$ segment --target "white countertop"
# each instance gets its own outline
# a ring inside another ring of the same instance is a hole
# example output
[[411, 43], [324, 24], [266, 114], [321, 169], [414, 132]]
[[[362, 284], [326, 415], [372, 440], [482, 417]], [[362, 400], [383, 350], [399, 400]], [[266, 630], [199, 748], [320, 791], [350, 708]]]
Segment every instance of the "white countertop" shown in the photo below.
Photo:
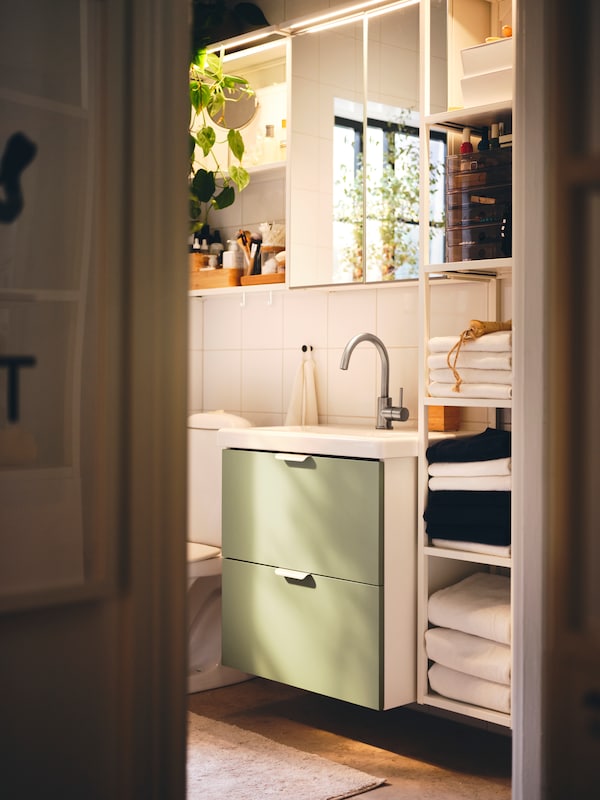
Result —
[[330, 425], [316, 426], [285, 426], [234, 428], [221, 429], [218, 434], [218, 443], [225, 448], [235, 448], [321, 455], [381, 459], [417, 456], [418, 433], [415, 429], [398, 427], [390, 430], [383, 430], [373, 427]]

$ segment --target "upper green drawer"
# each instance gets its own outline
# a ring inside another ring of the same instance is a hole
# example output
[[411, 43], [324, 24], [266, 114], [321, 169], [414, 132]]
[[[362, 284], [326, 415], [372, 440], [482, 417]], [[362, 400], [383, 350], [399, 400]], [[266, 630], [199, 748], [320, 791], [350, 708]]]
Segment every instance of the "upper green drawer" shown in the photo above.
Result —
[[303, 461], [284, 460], [276, 453], [225, 449], [223, 456], [223, 557], [236, 559], [378, 585], [382, 584], [383, 465], [380, 461], [314, 456], [306, 456]]

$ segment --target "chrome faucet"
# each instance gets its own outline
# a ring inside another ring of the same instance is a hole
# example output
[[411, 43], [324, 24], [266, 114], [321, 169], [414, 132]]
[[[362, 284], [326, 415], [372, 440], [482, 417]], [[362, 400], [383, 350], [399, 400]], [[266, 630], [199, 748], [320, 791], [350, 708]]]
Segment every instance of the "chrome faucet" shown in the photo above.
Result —
[[359, 343], [365, 341], [371, 342], [377, 350], [381, 359], [381, 393], [378, 399], [377, 422], [376, 429], [392, 429], [392, 421], [406, 421], [409, 416], [408, 408], [403, 407], [403, 388], [400, 388], [400, 404], [397, 408], [392, 405], [392, 399], [389, 395], [389, 356], [384, 344], [379, 337], [370, 333], [362, 333], [356, 335], [348, 341], [342, 355], [340, 366], [341, 370], [347, 370], [352, 352]]

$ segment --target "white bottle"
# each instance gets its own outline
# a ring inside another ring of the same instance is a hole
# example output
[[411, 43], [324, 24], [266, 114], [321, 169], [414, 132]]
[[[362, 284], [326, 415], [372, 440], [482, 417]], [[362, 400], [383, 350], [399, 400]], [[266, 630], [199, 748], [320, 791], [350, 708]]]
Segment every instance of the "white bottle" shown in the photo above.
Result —
[[271, 163], [280, 160], [279, 151], [279, 143], [275, 137], [274, 126], [272, 125], [266, 125], [265, 136], [263, 144], [263, 157], [264, 163]]
[[236, 241], [234, 240], [228, 240], [228, 249], [222, 253], [222, 260], [223, 268], [228, 268], [233, 269], [242, 268], [242, 253]]

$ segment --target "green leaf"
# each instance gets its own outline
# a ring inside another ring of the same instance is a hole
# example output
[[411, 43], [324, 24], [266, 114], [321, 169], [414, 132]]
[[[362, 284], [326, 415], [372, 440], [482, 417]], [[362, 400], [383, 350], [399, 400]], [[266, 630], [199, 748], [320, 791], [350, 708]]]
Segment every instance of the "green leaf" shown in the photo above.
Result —
[[214, 197], [213, 202], [214, 206], [218, 209], [222, 209], [232, 205], [235, 199], [235, 194], [234, 190], [232, 186], [226, 186], [218, 195]]
[[234, 129], [229, 129], [227, 138], [229, 147], [235, 157], [241, 161], [244, 151], [244, 144], [243, 139], [239, 131]]
[[189, 134], [189, 153], [190, 161], [193, 162], [195, 153], [196, 141], [195, 137], [193, 135]]
[[200, 110], [202, 99], [201, 85], [198, 81], [192, 80], [190, 83], [190, 101], [192, 106], [197, 113]]
[[[223, 78], [223, 86], [228, 89], [235, 89], [243, 87], [246, 88], [249, 84], [248, 80], [240, 76], [226, 75]], [[249, 93], [253, 94], [253, 90], [249, 89]]]
[[205, 157], [206, 157], [214, 145], [216, 140], [216, 135], [214, 129], [209, 126], [204, 126], [198, 133], [196, 139], [198, 144], [202, 150]]
[[191, 186], [193, 194], [199, 202], [208, 202], [214, 194], [216, 186], [214, 173], [200, 168], [196, 173], [192, 181]]
[[231, 179], [236, 185], [240, 192], [248, 185], [250, 178], [249, 174], [246, 169], [240, 166], [232, 165], [229, 170], [229, 174]]

